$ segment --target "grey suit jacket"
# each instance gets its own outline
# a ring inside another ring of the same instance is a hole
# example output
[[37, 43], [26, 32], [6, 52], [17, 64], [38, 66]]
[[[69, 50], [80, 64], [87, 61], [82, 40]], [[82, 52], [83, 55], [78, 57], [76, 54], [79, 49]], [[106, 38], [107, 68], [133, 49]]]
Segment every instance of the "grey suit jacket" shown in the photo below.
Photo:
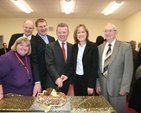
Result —
[[[127, 92], [129, 92], [131, 82], [133, 71], [133, 64], [132, 51], [131, 46], [127, 43], [116, 40], [113, 50], [113, 51], [110, 62], [108, 69], [107, 87], [107, 88], [109, 95], [114, 97], [119, 95], [120, 90]], [[105, 77], [102, 74], [102, 57], [105, 45], [105, 43], [98, 47], [99, 51], [99, 78], [97, 80], [97, 86], [100, 86], [102, 91], [103, 85], [104, 85], [102, 81], [102, 77]]]

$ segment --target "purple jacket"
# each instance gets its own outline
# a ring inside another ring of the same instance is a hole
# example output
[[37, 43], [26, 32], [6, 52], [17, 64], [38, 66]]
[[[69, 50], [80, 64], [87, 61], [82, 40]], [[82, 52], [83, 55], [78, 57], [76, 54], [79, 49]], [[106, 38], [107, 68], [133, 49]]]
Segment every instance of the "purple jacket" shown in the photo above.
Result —
[[[27, 56], [28, 60], [28, 67], [30, 74], [30, 78], [32, 79], [28, 82], [29, 77], [27, 73], [27, 71], [21, 64], [15, 55], [16, 54], [12, 51], [9, 51], [9, 52], [1, 56], [0, 57], [0, 84], [2, 84], [3, 88], [3, 93], [6, 94], [10, 93], [22, 95], [29, 96], [31, 96], [33, 92], [33, 81], [31, 69], [29, 56]], [[20, 59], [25, 63], [23, 64], [26, 64], [25, 57], [19, 55]]]

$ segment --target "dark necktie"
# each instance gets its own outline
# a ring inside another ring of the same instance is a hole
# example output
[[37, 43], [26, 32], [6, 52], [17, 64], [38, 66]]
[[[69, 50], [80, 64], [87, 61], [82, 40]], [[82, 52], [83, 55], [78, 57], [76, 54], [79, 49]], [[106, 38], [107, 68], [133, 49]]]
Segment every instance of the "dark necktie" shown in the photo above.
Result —
[[64, 44], [66, 43], [62, 42], [62, 50], [64, 58], [65, 63], [66, 61], [66, 54], [64, 46]]
[[107, 50], [105, 58], [104, 63], [103, 75], [107, 78], [108, 70], [108, 68], [111, 56], [112, 52], [111, 54], [111, 44], [107, 45], [109, 46], [108, 50]]

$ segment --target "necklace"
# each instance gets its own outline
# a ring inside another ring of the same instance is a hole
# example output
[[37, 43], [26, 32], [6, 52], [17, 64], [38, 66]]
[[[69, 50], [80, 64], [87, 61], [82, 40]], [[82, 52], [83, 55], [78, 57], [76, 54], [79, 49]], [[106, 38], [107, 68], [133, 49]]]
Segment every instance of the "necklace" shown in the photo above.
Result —
[[28, 77], [28, 82], [30, 82], [31, 81], [30, 74], [28, 67], [28, 63], [27, 56], [25, 56], [26, 65], [25, 63], [24, 65], [24, 63], [15, 51], [15, 54], [17, 58], [20, 63], [25, 69], [27, 71]]

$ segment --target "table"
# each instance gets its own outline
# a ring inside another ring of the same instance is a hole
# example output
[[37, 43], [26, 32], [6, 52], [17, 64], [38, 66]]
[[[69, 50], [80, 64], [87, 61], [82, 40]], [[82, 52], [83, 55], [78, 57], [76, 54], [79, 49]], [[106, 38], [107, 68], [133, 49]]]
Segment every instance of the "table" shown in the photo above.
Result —
[[[117, 113], [113, 108], [106, 100], [103, 96], [71, 96], [67, 97], [69, 100], [70, 110], [68, 111], [56, 111], [55, 112], [59, 113], [59, 112], [64, 113]], [[9, 95], [7, 95], [1, 100], [0, 101], [0, 112], [3, 111], [6, 113], [7, 112], [34, 112], [44, 112], [44, 110], [38, 110], [38, 108], [35, 110], [31, 109], [31, 107], [36, 99], [36, 97], [28, 96]], [[55, 113], [53, 111], [49, 111], [49, 113]]]

